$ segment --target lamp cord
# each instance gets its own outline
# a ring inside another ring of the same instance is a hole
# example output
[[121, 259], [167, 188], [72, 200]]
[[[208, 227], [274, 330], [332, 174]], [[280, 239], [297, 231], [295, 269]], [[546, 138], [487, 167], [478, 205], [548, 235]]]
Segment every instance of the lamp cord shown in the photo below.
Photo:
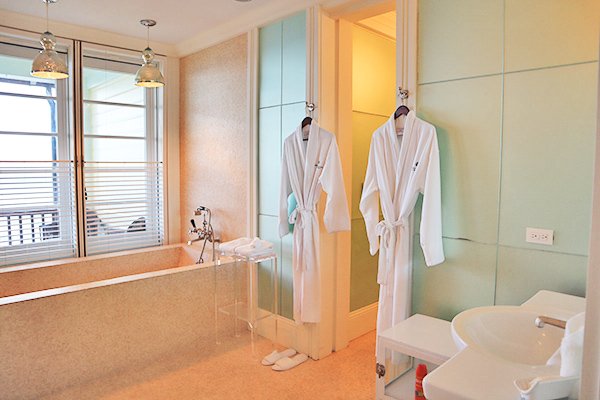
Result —
[[46, 1], [46, 30], [48, 33], [49, 29], [49, 3], [50, 2]]

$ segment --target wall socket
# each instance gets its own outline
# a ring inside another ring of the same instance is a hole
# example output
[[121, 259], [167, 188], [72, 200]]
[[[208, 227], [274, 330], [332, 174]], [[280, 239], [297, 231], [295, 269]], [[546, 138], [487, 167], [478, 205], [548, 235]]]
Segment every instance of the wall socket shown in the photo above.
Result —
[[527, 227], [526, 230], [526, 242], [531, 243], [549, 245], [553, 245], [554, 235], [554, 230], [549, 230], [537, 228], [533, 228]]

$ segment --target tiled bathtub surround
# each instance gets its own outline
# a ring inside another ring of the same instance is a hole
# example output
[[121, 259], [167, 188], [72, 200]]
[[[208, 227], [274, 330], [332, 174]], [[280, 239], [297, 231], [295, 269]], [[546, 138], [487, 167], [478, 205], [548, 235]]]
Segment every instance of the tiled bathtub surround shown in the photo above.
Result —
[[108, 257], [104, 255], [88, 257], [81, 259], [69, 259], [10, 267], [0, 270], [0, 297], [4, 297], [19, 294], [103, 280], [126, 275], [131, 275], [184, 265], [193, 264], [193, 262], [185, 264], [179, 264], [179, 258], [187, 255], [179, 244], [170, 246], [114, 253]]
[[[211, 262], [200, 265], [194, 264], [197, 255], [184, 246], [168, 246], [163, 248], [110, 256], [83, 258], [77, 263], [69, 262], [59, 263], [54, 267], [47, 265], [29, 271], [42, 275], [33, 278], [34, 284], [52, 275], [63, 276], [63, 284], [54, 282], [50, 286], [70, 285], [75, 281], [83, 281], [87, 283], [8, 297], [0, 297], [0, 371], [0, 392], [3, 399], [34, 399], [108, 375], [143, 367], [147, 363], [181, 352], [206, 350], [214, 353], [215, 337], [215, 271], [219, 281], [219, 304], [225, 304], [233, 299], [233, 264], [225, 264], [214, 268]], [[221, 321], [220, 335], [232, 334], [231, 321]], [[118, 271], [141, 271], [147, 266], [146, 272], [106, 279]], [[81, 278], [72, 274], [73, 269], [82, 271]], [[161, 270], [159, 262], [165, 262]]]
[[209, 207], [213, 213], [213, 226], [218, 235], [225, 241], [247, 235], [248, 223], [248, 198], [250, 191], [248, 176], [250, 136], [247, 107], [247, 35], [242, 35], [183, 58], [180, 63], [180, 142], [181, 216], [182, 240], [186, 242], [193, 212], [200, 205]]

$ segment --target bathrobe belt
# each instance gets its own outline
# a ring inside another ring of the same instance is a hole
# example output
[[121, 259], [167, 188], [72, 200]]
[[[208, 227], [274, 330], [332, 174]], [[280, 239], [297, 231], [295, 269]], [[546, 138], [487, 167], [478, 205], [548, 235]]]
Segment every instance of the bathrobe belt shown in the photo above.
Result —
[[[307, 242], [312, 241], [314, 234], [318, 235], [318, 227], [316, 233], [312, 233], [313, 221], [317, 221], [317, 214], [315, 208], [309, 208], [298, 205], [292, 212], [289, 217], [289, 224], [295, 224], [294, 235], [298, 234], [302, 235], [303, 251], [309, 254], [303, 254], [303, 257], [309, 257], [313, 258], [313, 264], [315, 256], [313, 253], [319, 250]], [[310, 270], [311, 262], [300, 262], [295, 265], [295, 269], [301, 271]], [[298, 228], [301, 232], [296, 233]], [[296, 246], [293, 250], [297, 251]]]
[[394, 257], [397, 234], [397, 228], [405, 226], [404, 222], [401, 220], [391, 223], [384, 219], [379, 222], [376, 226], [376, 232], [380, 238], [380, 257], [382, 257], [384, 261], [383, 263], [379, 262], [379, 268], [377, 278], [377, 282], [381, 285], [386, 284], [391, 278], [394, 267]]
[[305, 224], [304, 220], [305, 221], [312, 217], [316, 217], [316, 210], [313, 208], [308, 208], [300, 206], [297, 206], [292, 212], [289, 217], [289, 223], [294, 225], [299, 228], [304, 228]]

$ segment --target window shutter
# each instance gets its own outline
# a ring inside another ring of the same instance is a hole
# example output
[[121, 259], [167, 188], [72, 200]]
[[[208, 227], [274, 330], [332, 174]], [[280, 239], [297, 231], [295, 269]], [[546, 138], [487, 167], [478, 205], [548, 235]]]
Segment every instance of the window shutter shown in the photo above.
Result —
[[75, 213], [74, 175], [73, 162], [69, 161], [0, 161], [0, 265], [3, 266], [77, 256], [77, 245], [75, 231], [76, 220]]
[[85, 162], [84, 168], [87, 252], [88, 255], [159, 245], [163, 244], [164, 235], [163, 216], [163, 167], [161, 162]]

